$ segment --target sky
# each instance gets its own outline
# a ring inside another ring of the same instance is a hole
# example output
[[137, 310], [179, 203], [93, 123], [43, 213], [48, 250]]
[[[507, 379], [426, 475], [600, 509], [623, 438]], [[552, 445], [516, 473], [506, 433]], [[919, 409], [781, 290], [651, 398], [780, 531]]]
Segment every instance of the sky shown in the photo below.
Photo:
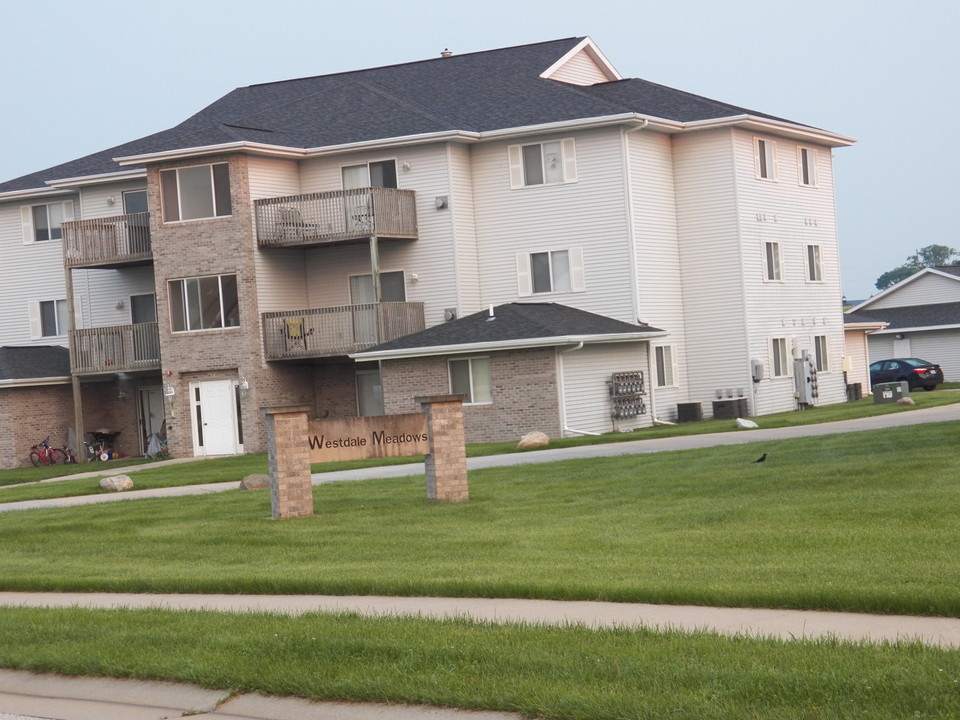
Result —
[[960, 98], [960, 1], [932, 0], [916, 3], [881, 0], [660, 0], [518, 1], [353, 0], [339, 3], [300, 0], [167, 0], [157, 4], [125, 0], [49, 0], [0, 3], [0, 180], [8, 180], [171, 127], [238, 86], [435, 58], [445, 49], [465, 53], [577, 36], [590, 36], [622, 76], [640, 78], [856, 138], [857, 144], [833, 152], [843, 294], [851, 301], [871, 296], [877, 276], [900, 265], [918, 249], [933, 244], [960, 247], [953, 213], [960, 209], [960, 145], [954, 130]]

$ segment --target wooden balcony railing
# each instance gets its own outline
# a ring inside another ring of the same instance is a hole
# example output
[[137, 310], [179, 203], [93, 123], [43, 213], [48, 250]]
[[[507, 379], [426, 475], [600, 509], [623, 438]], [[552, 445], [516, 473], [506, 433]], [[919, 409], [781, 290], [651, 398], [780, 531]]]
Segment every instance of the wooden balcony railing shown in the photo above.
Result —
[[292, 247], [321, 245], [373, 237], [417, 239], [418, 233], [414, 191], [373, 187], [255, 200], [258, 244], [262, 247]]
[[152, 261], [149, 213], [138, 213], [111, 217], [64, 222], [62, 228], [65, 266], [69, 268], [80, 267], [116, 267], [129, 264], [145, 264]]
[[74, 375], [86, 375], [160, 369], [160, 346], [157, 322], [137, 324], [94, 328], [78, 329], [73, 331], [73, 342], [71, 348], [71, 367]]
[[266, 360], [277, 360], [347, 355], [405, 335], [423, 330], [425, 326], [423, 302], [386, 302], [266, 313], [262, 315]]

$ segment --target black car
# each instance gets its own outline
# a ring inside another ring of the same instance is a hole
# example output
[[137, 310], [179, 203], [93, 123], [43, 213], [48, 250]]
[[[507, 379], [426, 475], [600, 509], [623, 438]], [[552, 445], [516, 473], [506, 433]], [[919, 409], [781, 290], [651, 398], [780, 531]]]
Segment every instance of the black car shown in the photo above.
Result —
[[932, 363], [916, 358], [899, 358], [876, 361], [869, 366], [871, 387], [877, 383], [907, 381], [911, 391], [918, 387], [922, 387], [927, 391], [933, 391], [936, 386], [944, 381], [942, 369], [938, 364]]

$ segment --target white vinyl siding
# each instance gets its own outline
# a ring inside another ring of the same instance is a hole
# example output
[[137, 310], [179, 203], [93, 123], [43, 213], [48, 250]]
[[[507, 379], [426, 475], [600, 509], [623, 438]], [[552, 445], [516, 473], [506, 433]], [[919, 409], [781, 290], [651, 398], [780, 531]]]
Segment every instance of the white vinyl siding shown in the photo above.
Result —
[[[584, 432], [606, 433], [614, 429], [611, 413], [612, 407], [609, 388], [612, 373], [640, 371], [646, 375], [648, 364], [647, 343], [613, 344], [585, 345], [582, 349], [572, 352], [557, 351], [557, 359], [561, 384], [560, 397], [564, 435], [574, 435]], [[617, 427], [622, 431], [652, 425], [650, 406], [650, 385], [653, 381], [647, 376], [647, 395], [643, 396], [648, 412], [633, 418], [625, 418], [617, 421]], [[669, 390], [657, 395], [659, 405], [661, 399], [673, 395]]]
[[888, 292], [874, 300], [864, 307], [865, 312], [872, 310], [893, 307], [912, 306], [956, 302], [960, 302], [960, 277], [952, 276], [946, 277], [942, 275], [931, 273], [926, 273], [921, 276]]
[[563, 140], [523, 145], [513, 145], [508, 147], [508, 154], [510, 173], [510, 186], [515, 189], [524, 187], [576, 182], [578, 178], [577, 169], [575, 143], [573, 138]]
[[28, 245], [38, 242], [62, 239], [61, 227], [63, 222], [73, 221], [74, 217], [74, 203], [71, 199], [66, 201], [21, 206], [21, 224], [23, 244]]

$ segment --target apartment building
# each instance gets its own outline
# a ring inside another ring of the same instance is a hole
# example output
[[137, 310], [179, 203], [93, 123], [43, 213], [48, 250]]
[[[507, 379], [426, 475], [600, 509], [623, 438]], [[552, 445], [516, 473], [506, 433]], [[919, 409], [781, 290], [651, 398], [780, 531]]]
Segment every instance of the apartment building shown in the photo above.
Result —
[[414, 411], [416, 396], [463, 392], [468, 441], [510, 440], [531, 429], [555, 435], [631, 430], [661, 420], [768, 413], [845, 400], [843, 330], [831, 152], [854, 142], [845, 136], [647, 82], [623, 78], [589, 38], [568, 39], [246, 87], [233, 91], [172, 129], [0, 184], [0, 250], [5, 256], [0, 301], [9, 319], [0, 336], [5, 353], [47, 346], [70, 346], [70, 376], [0, 385], [0, 410], [13, 428], [5, 455], [18, 459], [40, 435], [109, 430], [126, 454], [142, 453], [149, 434], [163, 433], [174, 456], [233, 454], [266, 449], [260, 408], [307, 404], [322, 418]]

